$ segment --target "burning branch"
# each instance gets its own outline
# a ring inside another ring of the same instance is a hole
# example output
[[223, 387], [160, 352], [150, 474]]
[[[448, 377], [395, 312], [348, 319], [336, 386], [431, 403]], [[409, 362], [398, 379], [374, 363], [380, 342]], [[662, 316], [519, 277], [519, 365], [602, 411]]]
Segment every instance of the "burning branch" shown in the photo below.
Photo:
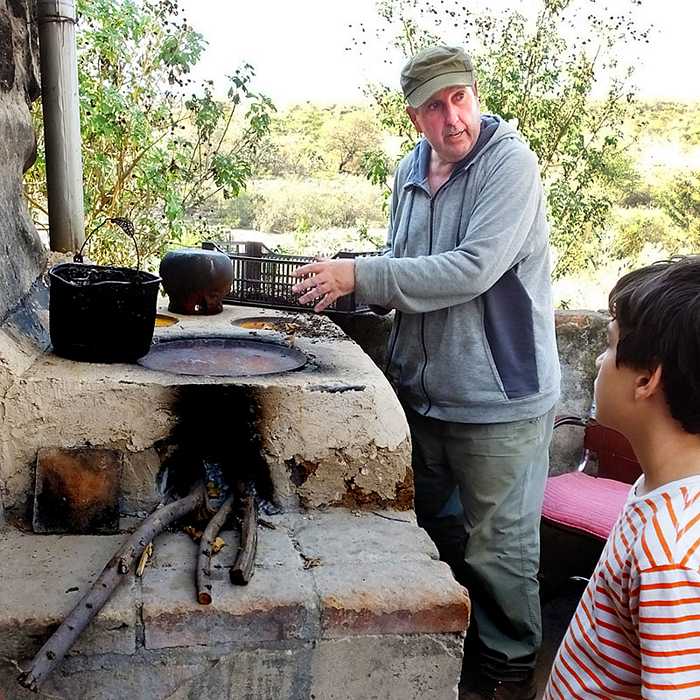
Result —
[[208, 605], [212, 602], [210, 577], [211, 573], [211, 558], [215, 552], [214, 542], [233, 509], [234, 501], [234, 495], [230, 495], [208, 524], [200, 540], [196, 574], [197, 601], [203, 605]]
[[235, 562], [230, 570], [230, 581], [236, 585], [247, 585], [253, 576], [257, 546], [257, 515], [255, 497], [255, 489], [252, 482], [236, 482], [236, 488], [237, 494], [242, 503], [241, 531], [240, 550]]
[[32, 661], [30, 668], [19, 676], [19, 683], [35, 693], [51, 672], [60, 662], [92, 619], [105, 604], [138, 559], [146, 546], [172, 523], [202, 506], [205, 501], [205, 488], [200, 483], [187, 496], [157, 510], [148, 517], [107, 564], [91, 588], [42, 647]]

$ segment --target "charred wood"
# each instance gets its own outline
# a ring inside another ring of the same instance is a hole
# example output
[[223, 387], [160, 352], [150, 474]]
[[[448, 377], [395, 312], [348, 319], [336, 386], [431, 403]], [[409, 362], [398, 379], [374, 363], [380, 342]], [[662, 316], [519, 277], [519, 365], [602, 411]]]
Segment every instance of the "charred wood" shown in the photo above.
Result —
[[196, 578], [197, 600], [201, 605], [208, 605], [212, 603], [211, 588], [211, 561], [214, 551], [214, 541], [232, 512], [235, 498], [232, 493], [226, 500], [208, 524], [200, 540], [199, 552], [197, 561]]
[[257, 517], [255, 488], [252, 482], [236, 482], [236, 491], [242, 505], [240, 550], [234, 563], [230, 570], [230, 581], [236, 585], [247, 585], [253, 576], [254, 572], [257, 544]]

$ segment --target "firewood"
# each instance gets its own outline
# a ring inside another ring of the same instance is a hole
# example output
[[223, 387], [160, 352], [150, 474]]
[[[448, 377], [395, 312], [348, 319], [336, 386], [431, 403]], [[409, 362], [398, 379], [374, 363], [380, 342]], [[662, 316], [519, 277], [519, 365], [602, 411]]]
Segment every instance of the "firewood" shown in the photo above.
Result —
[[230, 581], [236, 585], [247, 585], [253, 576], [254, 572], [257, 544], [257, 515], [255, 489], [252, 482], [243, 483], [238, 481], [235, 487], [242, 502], [241, 535], [240, 550], [235, 562], [230, 570]]
[[215, 541], [221, 529], [232, 512], [234, 503], [234, 495], [232, 494], [226, 500], [208, 524], [200, 540], [199, 551], [197, 562], [196, 579], [197, 601], [204, 606], [212, 603], [210, 576], [211, 578], [211, 559], [216, 550]]
[[24, 687], [36, 693], [51, 672], [60, 662], [92, 619], [105, 604], [138, 559], [146, 546], [172, 523], [203, 505], [205, 496], [204, 485], [198, 484], [187, 496], [157, 510], [148, 517], [107, 564], [91, 588], [42, 647], [32, 661], [30, 667], [19, 676], [18, 681]]

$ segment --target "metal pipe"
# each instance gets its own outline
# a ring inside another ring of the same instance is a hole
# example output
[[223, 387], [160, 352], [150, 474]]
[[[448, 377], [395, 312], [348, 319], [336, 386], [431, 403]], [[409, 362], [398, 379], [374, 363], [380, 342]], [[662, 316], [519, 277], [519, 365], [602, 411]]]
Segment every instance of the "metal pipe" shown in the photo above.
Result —
[[46, 160], [47, 193], [48, 197], [50, 250], [63, 252], [78, 250], [84, 240], [83, 172], [82, 167], [76, 39], [75, 38], [76, 8], [73, 0], [38, 0], [38, 14], [41, 68], [42, 96]]

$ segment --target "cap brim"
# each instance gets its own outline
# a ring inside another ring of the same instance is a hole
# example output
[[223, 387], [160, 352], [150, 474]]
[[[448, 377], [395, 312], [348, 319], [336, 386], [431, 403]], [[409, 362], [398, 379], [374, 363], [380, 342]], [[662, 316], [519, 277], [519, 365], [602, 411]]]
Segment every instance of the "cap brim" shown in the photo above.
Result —
[[457, 71], [442, 74], [431, 79], [411, 92], [406, 98], [407, 103], [414, 108], [418, 108], [437, 92], [447, 87], [456, 86], [472, 86], [474, 83], [473, 72], [467, 71]]

